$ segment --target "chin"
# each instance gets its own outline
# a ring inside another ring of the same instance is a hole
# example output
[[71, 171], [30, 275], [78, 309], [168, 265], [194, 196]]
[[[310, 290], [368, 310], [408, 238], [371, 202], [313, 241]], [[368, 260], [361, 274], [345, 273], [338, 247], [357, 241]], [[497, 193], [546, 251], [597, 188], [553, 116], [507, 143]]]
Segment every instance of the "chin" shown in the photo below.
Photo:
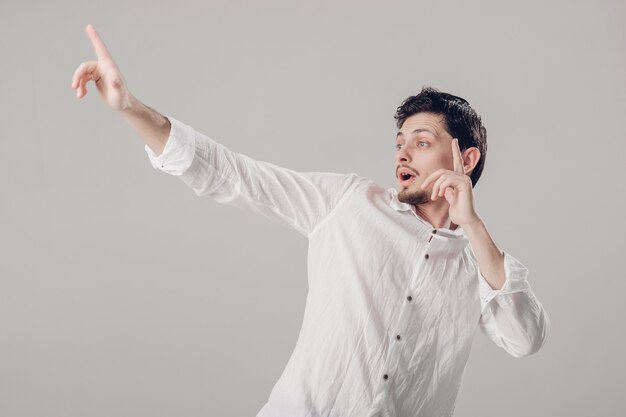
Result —
[[398, 193], [398, 200], [401, 202], [413, 205], [423, 204], [431, 201], [428, 191], [423, 190], [419, 189], [419, 185], [412, 184], [409, 186], [400, 186]]

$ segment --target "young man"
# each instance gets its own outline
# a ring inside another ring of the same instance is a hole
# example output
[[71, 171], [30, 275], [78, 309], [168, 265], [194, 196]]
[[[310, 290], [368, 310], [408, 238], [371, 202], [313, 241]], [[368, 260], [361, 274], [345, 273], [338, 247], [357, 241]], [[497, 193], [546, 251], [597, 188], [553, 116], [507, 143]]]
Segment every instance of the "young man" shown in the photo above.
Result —
[[369, 179], [353, 173], [298, 172], [234, 152], [171, 116], [166, 117], [141, 103], [129, 92], [121, 74], [92, 25], [86, 27], [99, 60], [80, 64], [71, 83], [79, 99], [86, 94], [85, 84], [93, 79], [102, 97], [113, 109], [118, 110], [146, 143], [145, 149], [154, 168], [176, 175], [199, 196], [210, 196], [218, 202], [248, 210], [285, 224], [308, 238], [308, 293], [300, 336], [286, 367], [257, 417], [314, 417], [451, 416], [475, 332], [480, 327], [494, 342], [516, 358], [537, 352], [545, 342], [549, 329], [549, 318], [528, 284], [528, 271], [516, 258], [497, 248], [473, 205], [473, 188], [482, 171], [486, 153], [486, 131], [475, 111], [461, 98], [429, 88], [408, 99], [397, 109], [396, 166], [397, 189], [383, 189]]

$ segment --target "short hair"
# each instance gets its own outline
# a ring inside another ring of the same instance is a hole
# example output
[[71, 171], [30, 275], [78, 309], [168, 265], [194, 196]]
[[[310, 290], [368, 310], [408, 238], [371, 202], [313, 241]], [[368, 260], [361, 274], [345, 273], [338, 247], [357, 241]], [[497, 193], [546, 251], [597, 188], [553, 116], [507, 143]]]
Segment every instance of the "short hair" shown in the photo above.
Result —
[[407, 118], [417, 113], [428, 112], [443, 115], [444, 127], [452, 137], [458, 138], [461, 151], [473, 147], [478, 148], [481, 156], [471, 174], [472, 187], [474, 187], [481, 175], [484, 167], [487, 150], [486, 130], [482, 123], [481, 118], [465, 99], [438, 90], [429, 86], [424, 86], [417, 95], [408, 97], [398, 108], [394, 117], [397, 122], [397, 127], [401, 128]]

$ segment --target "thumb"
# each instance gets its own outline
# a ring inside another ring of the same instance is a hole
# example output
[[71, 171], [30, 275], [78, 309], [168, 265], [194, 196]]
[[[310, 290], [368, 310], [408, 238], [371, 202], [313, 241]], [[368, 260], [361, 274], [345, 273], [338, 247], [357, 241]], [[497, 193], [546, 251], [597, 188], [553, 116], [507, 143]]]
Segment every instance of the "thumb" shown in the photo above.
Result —
[[101, 75], [98, 70], [96, 62], [87, 63], [81, 64], [82, 68], [79, 67], [73, 81], [72, 88], [77, 88], [77, 97], [79, 98], [86, 95], [86, 83], [91, 80], [98, 81]]
[[93, 77], [89, 79], [94, 79], [92, 74], [97, 72], [98, 65], [97, 61], [88, 61], [80, 64], [73, 75], [72, 80], [72, 88], [76, 88], [81, 80], [86, 77]]

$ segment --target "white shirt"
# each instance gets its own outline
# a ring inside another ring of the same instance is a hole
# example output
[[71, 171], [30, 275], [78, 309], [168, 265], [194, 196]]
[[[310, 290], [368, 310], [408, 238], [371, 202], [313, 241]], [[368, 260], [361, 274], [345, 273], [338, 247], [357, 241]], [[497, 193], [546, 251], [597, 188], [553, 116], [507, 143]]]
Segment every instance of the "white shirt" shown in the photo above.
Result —
[[210, 196], [218, 202], [251, 211], [287, 225], [308, 238], [308, 290], [302, 326], [296, 345], [284, 370], [257, 417], [417, 417], [452, 416], [476, 328], [480, 328], [493, 342], [514, 357], [522, 357], [537, 352], [546, 340], [550, 325], [548, 316], [529, 286], [527, 268], [505, 251], [505, 285], [494, 291], [482, 276], [467, 236], [461, 226], [456, 229], [436, 228], [417, 215], [413, 206], [399, 201], [395, 188], [383, 189], [371, 180], [353, 173], [298, 172], [237, 153], [168, 115], [171, 131], [163, 153], [158, 158], [146, 144], [145, 148], [153, 167], [178, 177], [199, 196]]

